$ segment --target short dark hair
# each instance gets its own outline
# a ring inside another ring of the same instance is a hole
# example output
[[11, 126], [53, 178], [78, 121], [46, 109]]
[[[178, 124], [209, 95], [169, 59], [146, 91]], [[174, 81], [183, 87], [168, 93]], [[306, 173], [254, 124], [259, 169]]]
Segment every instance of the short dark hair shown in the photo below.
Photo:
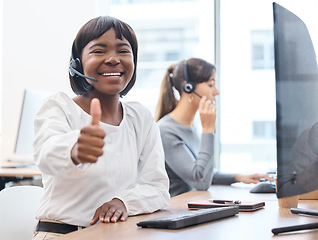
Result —
[[[137, 60], [138, 46], [137, 39], [134, 30], [126, 23], [120, 20], [113, 17], [107, 16], [100, 16], [89, 21], [80, 29], [73, 43], [71, 60], [74, 59], [79, 58], [82, 63], [82, 52], [85, 46], [91, 41], [100, 37], [111, 28], [115, 30], [117, 39], [121, 39], [125, 38], [130, 43], [132, 50], [133, 54], [134, 68], [134, 72], [132, 77], [125, 89], [120, 93], [120, 96], [125, 96], [135, 83], [136, 79], [136, 72]], [[77, 76], [73, 76], [69, 75], [70, 82], [73, 92], [78, 95], [86, 95], [88, 91], [92, 90], [94, 88], [85, 80], [87, 79]], [[77, 69], [82, 73], [83, 73], [83, 69]]]

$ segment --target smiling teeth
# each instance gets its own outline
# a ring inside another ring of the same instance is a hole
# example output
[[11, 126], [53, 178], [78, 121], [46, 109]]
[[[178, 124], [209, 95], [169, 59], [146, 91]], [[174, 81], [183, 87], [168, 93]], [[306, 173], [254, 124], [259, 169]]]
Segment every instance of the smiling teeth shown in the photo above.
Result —
[[119, 76], [122, 74], [118, 73], [104, 73], [101, 75], [106, 76]]

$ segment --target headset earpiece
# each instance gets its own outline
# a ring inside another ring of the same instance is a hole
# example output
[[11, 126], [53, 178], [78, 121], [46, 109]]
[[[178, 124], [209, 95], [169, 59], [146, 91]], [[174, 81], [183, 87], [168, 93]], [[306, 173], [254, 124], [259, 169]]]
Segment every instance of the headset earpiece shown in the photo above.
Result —
[[186, 82], [183, 86], [183, 88], [184, 92], [189, 93], [193, 93], [199, 97], [202, 98], [202, 96], [195, 92], [195, 84], [192, 83], [189, 77], [188, 71], [187, 60], [185, 60], [184, 65], [184, 75]]
[[184, 77], [186, 81], [187, 82], [183, 85], [183, 89], [185, 91], [183, 92], [190, 93], [194, 92], [195, 88], [195, 86], [190, 80], [188, 72], [187, 60], [185, 60], [184, 63]]
[[194, 91], [194, 87], [192, 83], [188, 82], [184, 84], [183, 87], [184, 92], [188, 93], [192, 93]]
[[81, 72], [82, 70], [82, 66], [81, 62], [79, 58], [74, 59], [72, 58], [70, 62], [69, 71], [71, 76], [74, 77], [75, 75], [75, 77], [79, 75], [75, 72], [78, 71], [76, 72]]
[[79, 58], [73, 59], [75, 58], [72, 58], [69, 65], [69, 72], [72, 77], [80, 77], [91, 80], [91, 81], [98, 82], [98, 80], [96, 78], [90, 77], [87, 76], [82, 73], [83, 72], [83, 68], [81, 62]]

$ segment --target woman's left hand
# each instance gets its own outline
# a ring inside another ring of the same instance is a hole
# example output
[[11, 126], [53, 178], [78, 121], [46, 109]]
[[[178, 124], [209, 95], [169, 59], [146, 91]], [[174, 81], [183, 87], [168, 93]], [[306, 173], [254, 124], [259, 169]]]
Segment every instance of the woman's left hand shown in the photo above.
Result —
[[122, 201], [116, 198], [115, 198], [110, 201], [105, 203], [96, 210], [94, 216], [91, 221], [89, 225], [94, 225], [99, 219], [101, 223], [117, 222], [118, 220], [122, 221], [126, 221], [128, 217], [127, 209]]
[[202, 132], [205, 133], [214, 133], [215, 129], [216, 114], [217, 108], [216, 110], [216, 106], [214, 106], [211, 100], [206, 98], [206, 96], [203, 96], [200, 101], [199, 106], [199, 111], [202, 128]]
[[260, 181], [260, 179], [264, 179], [268, 181], [274, 181], [274, 179], [267, 174], [255, 174], [245, 175], [237, 174], [235, 175], [235, 179], [237, 182], [241, 182], [249, 184], [250, 183], [259, 183]]

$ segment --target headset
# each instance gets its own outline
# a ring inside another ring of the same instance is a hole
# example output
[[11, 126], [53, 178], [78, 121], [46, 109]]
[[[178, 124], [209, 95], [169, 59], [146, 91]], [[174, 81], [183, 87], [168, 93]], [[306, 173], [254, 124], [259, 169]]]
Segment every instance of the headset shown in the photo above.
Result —
[[80, 77], [91, 80], [95, 82], [97, 82], [99, 81], [95, 78], [89, 77], [81, 73], [82, 71], [83, 73], [83, 67], [81, 62], [79, 58], [75, 58], [74, 60], [73, 53], [74, 48], [74, 44], [73, 42], [72, 51], [72, 58], [69, 65], [69, 72], [72, 77]]
[[188, 69], [187, 60], [185, 60], [184, 63], [184, 75], [186, 82], [185, 84], [184, 82], [183, 88], [184, 92], [189, 93], [189, 94], [193, 92], [195, 94], [199, 97], [201, 98], [203, 97], [199, 95], [199, 94], [195, 92], [195, 84], [192, 82], [191, 81], [188, 73]]

